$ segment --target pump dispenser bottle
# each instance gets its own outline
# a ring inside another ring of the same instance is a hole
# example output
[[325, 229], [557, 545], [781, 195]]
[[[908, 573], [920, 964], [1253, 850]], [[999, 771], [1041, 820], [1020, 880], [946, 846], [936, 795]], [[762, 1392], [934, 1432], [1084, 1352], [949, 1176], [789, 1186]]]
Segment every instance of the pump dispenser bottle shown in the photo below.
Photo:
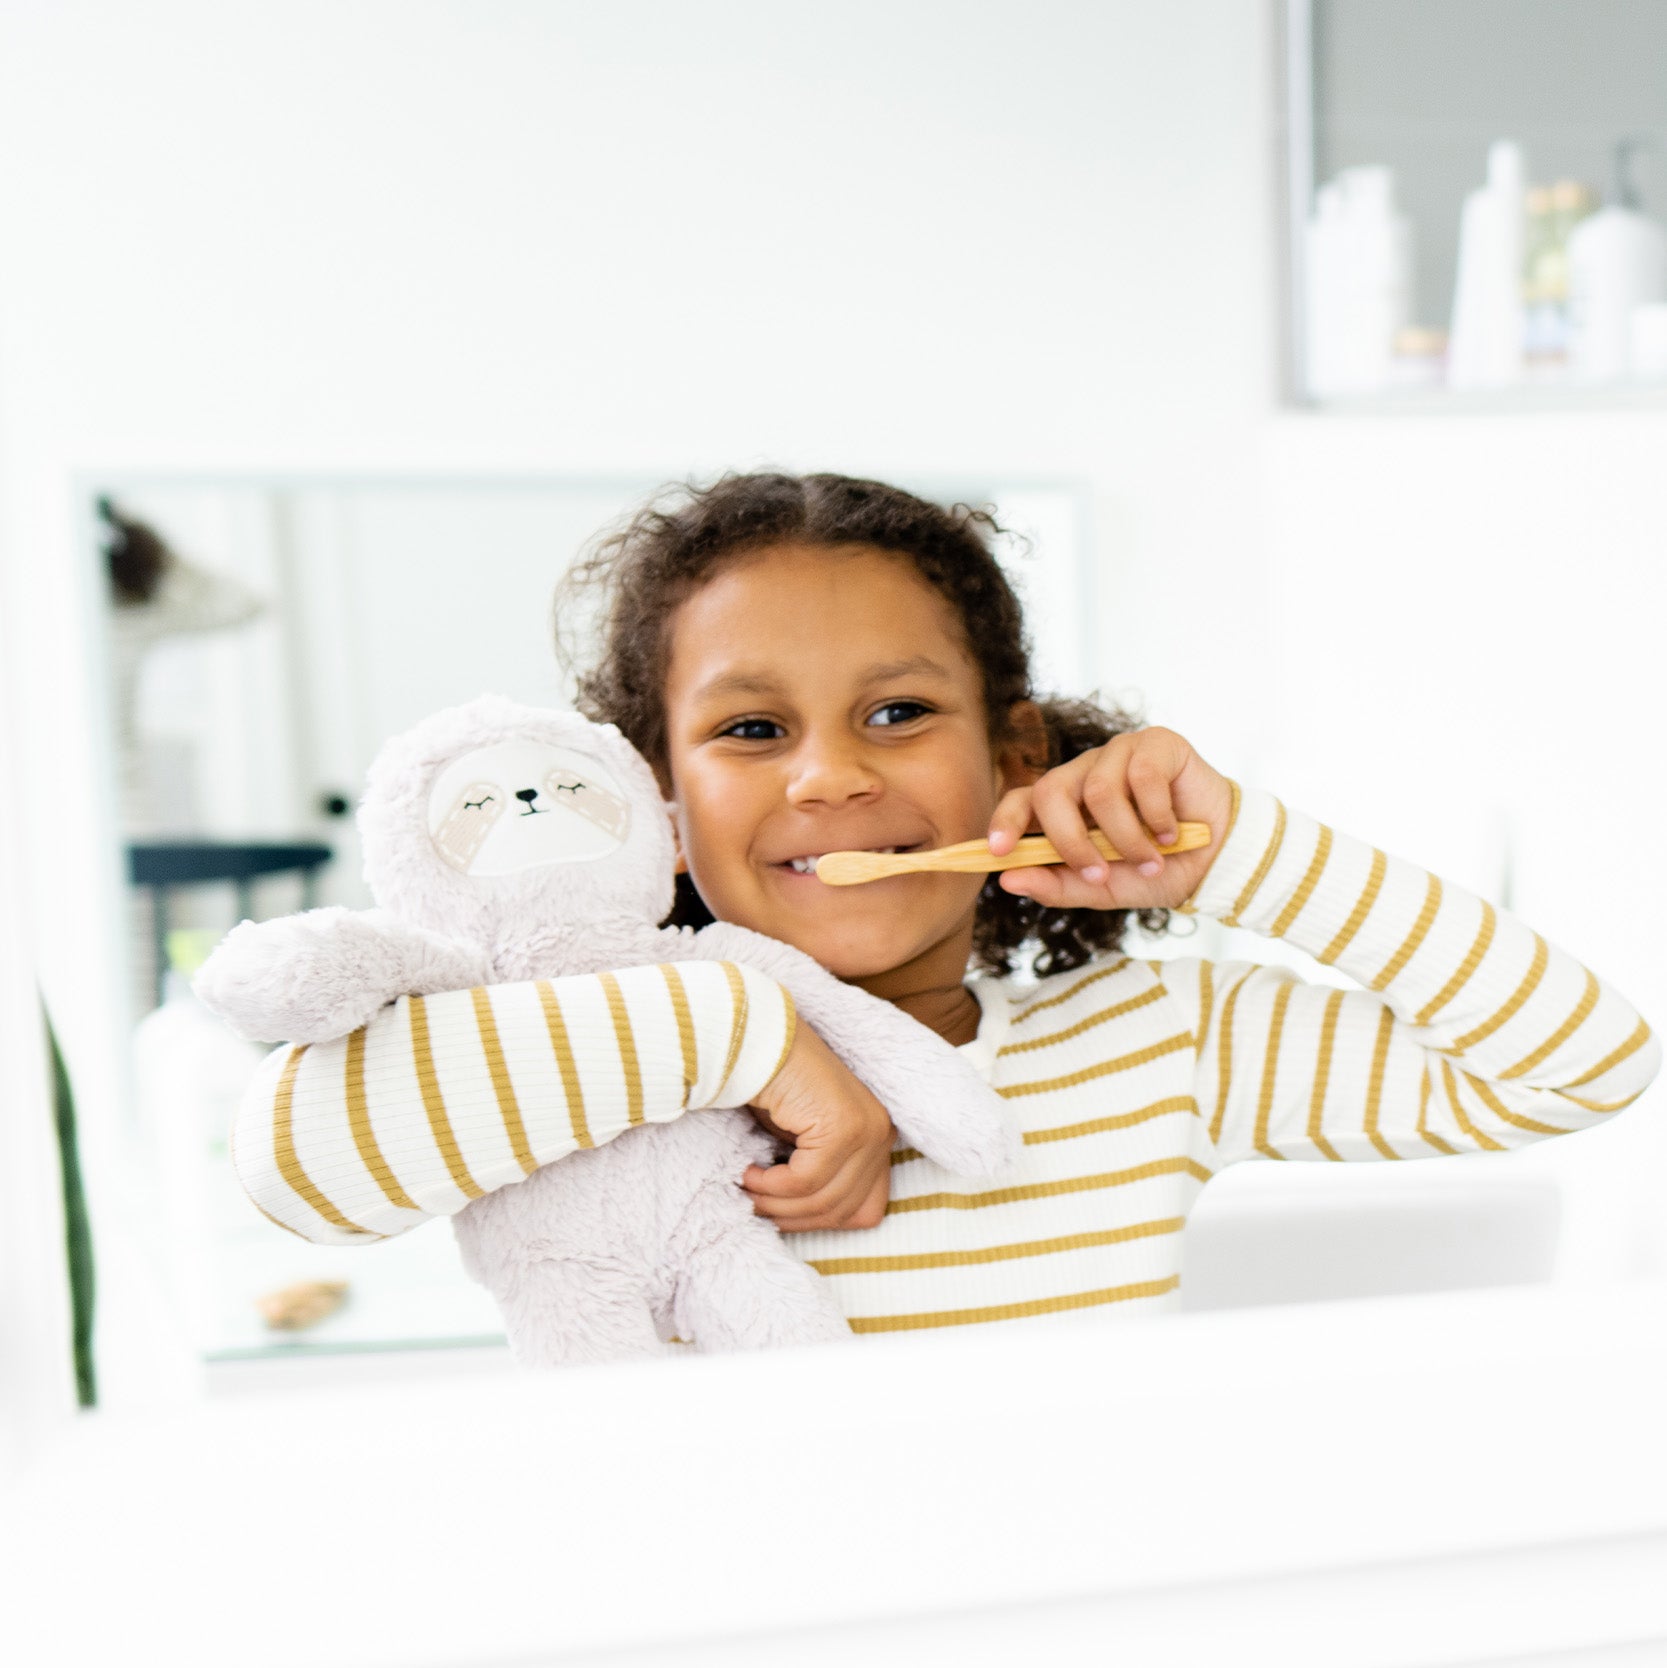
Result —
[[1579, 223], [1569, 236], [1569, 361], [1572, 378], [1584, 382], [1620, 381], [1629, 377], [1633, 310], [1667, 299], [1667, 230], [1641, 213], [1630, 167], [1631, 154], [1646, 142], [1632, 137], [1616, 144], [1611, 192], [1605, 206]]
[[1523, 291], [1526, 186], [1524, 154], [1517, 144], [1501, 139], [1489, 147], [1486, 185], [1469, 193], [1463, 206], [1449, 349], [1449, 384], [1455, 388], [1494, 388], [1518, 383], [1524, 378], [1525, 309]]

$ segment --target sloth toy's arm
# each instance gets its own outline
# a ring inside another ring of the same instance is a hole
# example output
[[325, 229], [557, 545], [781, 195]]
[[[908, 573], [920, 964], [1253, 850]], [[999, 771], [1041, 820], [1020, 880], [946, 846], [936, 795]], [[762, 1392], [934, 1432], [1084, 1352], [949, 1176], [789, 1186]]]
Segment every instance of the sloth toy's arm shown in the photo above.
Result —
[[729, 923], [715, 923], [695, 933], [686, 952], [700, 958], [743, 962], [773, 977], [790, 992], [798, 1012], [881, 1101], [906, 1139], [934, 1162], [955, 1173], [969, 1176], [994, 1174], [1017, 1157], [1022, 1140], [1003, 1103], [965, 1057], [943, 1039], [893, 1005], [837, 979], [807, 955], [783, 943]]
[[466, 989], [489, 981], [490, 969], [483, 956], [423, 930], [403, 924], [380, 910], [353, 911], [329, 906], [263, 922], [244, 921], [232, 930], [205, 962], [192, 983], [197, 997], [236, 1033], [252, 1041], [314, 1043], [346, 1036], [367, 1023], [384, 1005], [402, 995]]

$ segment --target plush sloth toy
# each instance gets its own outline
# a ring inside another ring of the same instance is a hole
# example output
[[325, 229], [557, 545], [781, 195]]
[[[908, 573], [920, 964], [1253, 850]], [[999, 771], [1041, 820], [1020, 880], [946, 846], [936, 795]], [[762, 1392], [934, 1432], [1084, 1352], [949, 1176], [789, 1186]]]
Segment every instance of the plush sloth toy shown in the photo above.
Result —
[[[662, 929], [673, 899], [675, 847], [669, 813], [649, 766], [615, 727], [489, 695], [437, 713], [384, 746], [371, 768], [358, 819], [375, 910], [321, 909], [235, 928], [203, 966], [194, 988], [207, 1005], [244, 1037], [326, 1045], [366, 1027], [385, 1005], [402, 997], [701, 959], [748, 964], [786, 987], [799, 1014], [873, 1092], [910, 1143], [953, 1173], [992, 1174], [1014, 1158], [1019, 1139], [999, 1100], [957, 1050], [893, 1006], [837, 979], [795, 948], [731, 924]], [[818, 1341], [851, 1334], [821, 1278], [786, 1248], [738, 1185], [747, 1165], [771, 1163], [775, 1144], [746, 1110], [703, 1110], [639, 1126], [485, 1193], [452, 1215], [467, 1271], [496, 1297], [516, 1356], [527, 1365], [554, 1365], [662, 1353], [673, 1335], [709, 1351]]]

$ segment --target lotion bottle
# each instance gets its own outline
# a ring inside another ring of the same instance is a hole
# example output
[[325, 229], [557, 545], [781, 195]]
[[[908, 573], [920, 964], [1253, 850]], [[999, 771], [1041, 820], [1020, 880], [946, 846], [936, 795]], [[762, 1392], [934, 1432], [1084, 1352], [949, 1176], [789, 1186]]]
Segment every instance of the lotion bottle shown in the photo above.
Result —
[[1606, 205], [1576, 225], [1569, 239], [1569, 357], [1571, 374], [1576, 380], [1589, 383], [1627, 380], [1630, 374], [1632, 318], [1633, 309], [1667, 299], [1667, 231], [1640, 212], [1630, 169], [1631, 155], [1644, 141], [1623, 138], [1615, 147], [1612, 187]]
[[1468, 194], [1462, 210], [1457, 271], [1449, 346], [1449, 385], [1455, 388], [1493, 388], [1515, 384], [1524, 378], [1525, 307], [1523, 293], [1526, 188], [1524, 154], [1517, 144], [1502, 139], [1489, 147], [1486, 184]]

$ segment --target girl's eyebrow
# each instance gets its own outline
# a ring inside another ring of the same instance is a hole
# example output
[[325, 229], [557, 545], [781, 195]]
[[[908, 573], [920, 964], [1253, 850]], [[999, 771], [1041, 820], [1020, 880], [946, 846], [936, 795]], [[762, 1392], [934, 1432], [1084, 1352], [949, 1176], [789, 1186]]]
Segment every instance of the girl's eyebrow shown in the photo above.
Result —
[[718, 675], [697, 687], [693, 694], [695, 700], [710, 699], [733, 694], [754, 694], [767, 695], [779, 693], [781, 689], [779, 682], [765, 674], [736, 672]]
[[[713, 699], [736, 694], [773, 695], [781, 693], [784, 685], [765, 672], [736, 671], [719, 674], [696, 688], [693, 698], [697, 700]], [[892, 662], [876, 663], [865, 670], [861, 680], [865, 685], [882, 682], [908, 675], [927, 674], [949, 679], [953, 675], [937, 661], [923, 655]]]
[[868, 668], [863, 678], [864, 683], [877, 683], [908, 675], [929, 674], [947, 678], [953, 676], [950, 671], [937, 662], [924, 655], [919, 655], [903, 660], [877, 664]]

